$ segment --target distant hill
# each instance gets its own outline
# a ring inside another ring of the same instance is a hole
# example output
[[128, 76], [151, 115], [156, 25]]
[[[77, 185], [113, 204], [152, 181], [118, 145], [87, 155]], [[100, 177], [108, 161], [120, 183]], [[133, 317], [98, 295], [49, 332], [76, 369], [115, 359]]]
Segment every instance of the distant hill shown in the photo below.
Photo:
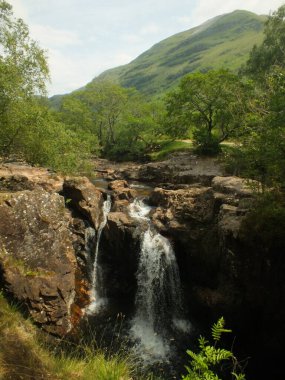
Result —
[[118, 83], [124, 87], [135, 87], [144, 94], [153, 96], [164, 92], [177, 84], [180, 78], [186, 74], [196, 71], [206, 71], [210, 69], [227, 68], [236, 71], [247, 59], [250, 51], [254, 45], [261, 43], [263, 36], [263, 26], [267, 16], [260, 16], [247, 11], [237, 10], [231, 13], [215, 17], [199, 26], [172, 36], [158, 43], [135, 59], [129, 64], [105, 71], [92, 81], [107, 79]]

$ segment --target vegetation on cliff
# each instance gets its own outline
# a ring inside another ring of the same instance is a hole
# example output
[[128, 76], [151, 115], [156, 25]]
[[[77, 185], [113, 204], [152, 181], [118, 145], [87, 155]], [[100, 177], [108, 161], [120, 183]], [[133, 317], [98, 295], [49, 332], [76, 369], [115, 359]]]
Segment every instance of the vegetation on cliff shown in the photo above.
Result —
[[94, 347], [81, 345], [73, 347], [72, 352], [68, 354], [62, 347], [64, 347], [63, 341], [53, 338], [49, 338], [38, 330], [31, 322], [22, 316], [17, 306], [8, 303], [2, 293], [0, 293], [0, 308], [1, 312], [0, 319], [0, 378], [4, 380], [37, 379], [68, 380], [68, 379], [97, 380], [132, 380], [133, 368], [129, 359], [127, 360], [122, 353], [116, 356], [105, 354]]

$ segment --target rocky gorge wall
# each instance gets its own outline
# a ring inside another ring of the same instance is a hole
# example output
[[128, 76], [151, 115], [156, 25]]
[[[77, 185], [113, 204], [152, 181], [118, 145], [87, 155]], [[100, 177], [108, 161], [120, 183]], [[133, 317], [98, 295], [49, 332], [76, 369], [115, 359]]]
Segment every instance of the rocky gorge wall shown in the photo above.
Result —
[[[284, 252], [284, 238], [273, 244], [266, 244], [266, 230], [256, 230], [248, 222], [248, 217], [254, 207], [254, 196], [251, 187], [241, 178], [222, 176], [219, 168], [203, 174], [200, 182], [196, 172], [186, 170], [172, 182], [174, 169], [163, 171], [163, 164], [159, 164], [159, 168], [151, 167], [151, 173], [161, 173], [164, 183], [155, 188], [148, 197], [148, 203], [154, 207], [150, 217], [158, 231], [170, 239], [175, 250], [190, 318], [199, 322], [201, 326], [208, 326], [222, 314], [236, 333], [240, 352], [243, 357], [250, 356], [255, 372], [261, 362], [263, 373], [267, 373], [263, 362], [268, 363], [268, 370], [280, 360], [284, 336], [285, 292], [283, 277], [285, 267]], [[5, 291], [23, 303], [36, 323], [48, 332], [58, 335], [65, 335], [78, 323], [89, 300], [90, 278], [90, 259], [86, 244], [86, 227], [98, 228], [102, 215], [102, 205], [107, 193], [97, 188], [86, 178], [63, 178], [27, 167], [24, 172], [0, 169], [1, 192], [0, 197], [0, 282]], [[131, 312], [137, 287], [135, 274], [137, 269], [140, 246], [140, 225], [129, 215], [128, 206], [138, 194], [125, 181], [118, 180], [108, 183], [113, 205], [102, 234], [100, 262], [102, 266], [107, 295], [115, 305], [115, 311]], [[139, 173], [147, 173], [150, 169], [123, 170], [136, 179], [143, 179]], [[123, 174], [114, 171], [110, 177], [114, 179]], [[144, 179], [150, 182], [150, 177], [144, 174]]]

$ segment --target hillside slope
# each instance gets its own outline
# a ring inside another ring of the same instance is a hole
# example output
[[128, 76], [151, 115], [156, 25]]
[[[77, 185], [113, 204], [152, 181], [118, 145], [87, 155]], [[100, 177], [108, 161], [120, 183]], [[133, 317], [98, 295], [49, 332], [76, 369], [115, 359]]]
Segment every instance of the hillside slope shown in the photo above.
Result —
[[176, 85], [181, 77], [186, 74], [195, 71], [206, 71], [210, 69], [227, 68], [236, 71], [247, 60], [249, 52], [252, 48], [254, 44], [259, 44], [263, 38], [263, 27], [266, 17], [257, 15], [247, 11], [237, 10], [231, 13], [215, 17], [199, 26], [172, 36], [158, 43], [135, 59], [129, 64], [105, 71], [93, 80], [100, 80], [107, 79], [118, 83], [125, 87], [134, 87], [148, 95], [156, 95], [164, 92], [170, 88]]

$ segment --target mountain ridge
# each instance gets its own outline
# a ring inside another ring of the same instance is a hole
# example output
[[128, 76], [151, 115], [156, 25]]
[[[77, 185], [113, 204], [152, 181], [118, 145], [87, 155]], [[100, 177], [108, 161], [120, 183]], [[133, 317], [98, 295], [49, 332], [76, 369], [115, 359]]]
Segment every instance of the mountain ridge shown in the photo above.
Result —
[[91, 81], [104, 80], [110, 80], [126, 87], [134, 87], [146, 95], [153, 95], [162, 92], [175, 86], [183, 75], [196, 71], [205, 71], [222, 67], [237, 71], [240, 66], [245, 63], [252, 47], [262, 41], [263, 33], [263, 26], [266, 16], [260, 16], [248, 11], [236, 10], [232, 12], [217, 16], [195, 27], [169, 37], [155, 44], [128, 64], [113, 68], [105, 71]]
[[[94, 78], [90, 82], [106, 80], [111, 81], [125, 87], [133, 87], [150, 97], [160, 96], [176, 86], [184, 75], [193, 72], [224, 68], [236, 72], [247, 60], [252, 47], [261, 43], [263, 39], [263, 29], [267, 16], [243, 10], [236, 10], [232, 12], [216, 16], [193, 28], [177, 33], [158, 42], [127, 64], [108, 69]], [[57, 109], [62, 98], [66, 95], [55, 95], [50, 98], [50, 104]]]

